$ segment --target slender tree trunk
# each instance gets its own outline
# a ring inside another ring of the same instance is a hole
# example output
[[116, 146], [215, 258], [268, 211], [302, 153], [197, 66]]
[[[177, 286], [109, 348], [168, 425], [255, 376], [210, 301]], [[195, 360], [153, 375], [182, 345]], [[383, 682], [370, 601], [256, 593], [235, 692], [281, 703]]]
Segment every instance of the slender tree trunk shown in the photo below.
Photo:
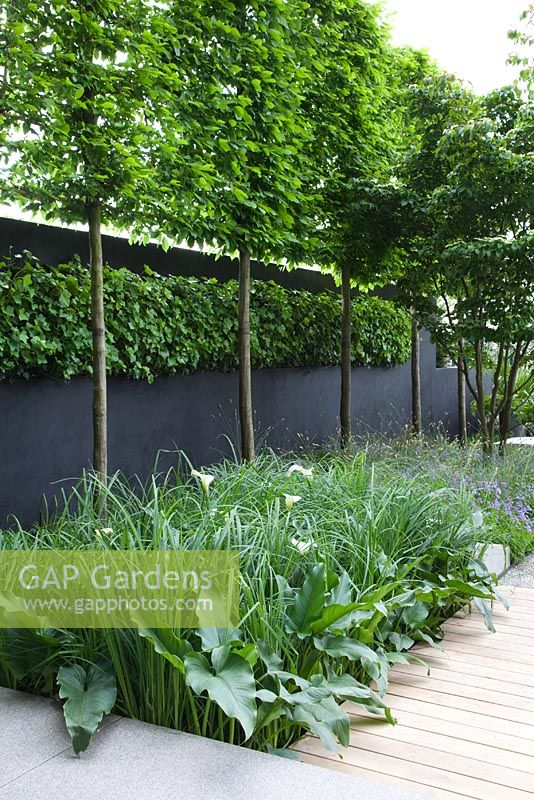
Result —
[[486, 412], [484, 392], [484, 376], [483, 353], [481, 341], [475, 342], [475, 360], [476, 382], [476, 395], [475, 399], [477, 407], [477, 413], [479, 421], [483, 452], [488, 455], [493, 454], [493, 428], [491, 419], [489, 420]]
[[517, 379], [522, 360], [522, 343], [517, 343], [514, 356], [507, 380], [504, 387], [504, 399], [503, 406], [499, 415], [499, 449], [502, 454], [505, 450], [506, 444], [510, 429], [511, 418], [513, 401], [517, 383]]
[[463, 370], [462, 355], [464, 344], [462, 339], [460, 345], [457, 366], [458, 403], [458, 433], [460, 446], [463, 447], [467, 444], [467, 413], [466, 390], [466, 382]]
[[344, 450], [350, 445], [351, 435], [351, 386], [352, 370], [351, 347], [352, 319], [352, 306], [351, 293], [350, 266], [345, 263], [342, 268], [342, 325], [341, 348], [341, 385], [340, 408], [341, 440], [341, 446]]
[[421, 435], [422, 431], [422, 415], [421, 392], [420, 357], [420, 334], [418, 322], [414, 314], [414, 310], [412, 307], [411, 312], [411, 374], [412, 396], [412, 431], [414, 435]]
[[107, 400], [105, 334], [103, 283], [103, 265], [101, 227], [101, 207], [98, 201], [87, 203], [87, 214], [89, 229], [90, 263], [91, 269], [91, 310], [92, 332], [93, 394], [93, 468], [96, 475], [104, 485], [107, 480]]
[[249, 461], [255, 460], [252, 396], [250, 334], [250, 291], [251, 275], [250, 254], [246, 251], [240, 251], [239, 258], [239, 304], [238, 308], [239, 330], [239, 398], [241, 441], [241, 450], [243, 459]]

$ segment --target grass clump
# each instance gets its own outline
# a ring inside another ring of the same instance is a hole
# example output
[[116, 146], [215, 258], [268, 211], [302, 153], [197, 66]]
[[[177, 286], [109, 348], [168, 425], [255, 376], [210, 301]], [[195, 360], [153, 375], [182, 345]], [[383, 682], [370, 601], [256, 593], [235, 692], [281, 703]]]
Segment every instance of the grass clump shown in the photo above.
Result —
[[[140, 491], [116, 477], [107, 489], [108, 517], [105, 530], [94, 515], [91, 478], [82, 480], [63, 512], [28, 531], [18, 528], [1, 533], [2, 548], [115, 549], [237, 549], [241, 559], [241, 626], [237, 631], [178, 630], [174, 631], [102, 630], [6, 631], [0, 637], [0, 681], [14, 687], [56, 695], [58, 671], [98, 664], [116, 684], [115, 711], [141, 720], [272, 752], [286, 747], [309, 729], [330, 749], [349, 742], [349, 718], [340, 705], [347, 699], [377, 714], [390, 716], [381, 697], [386, 691], [390, 664], [410, 661], [413, 642], [433, 643], [440, 638], [440, 622], [473, 598], [490, 617], [487, 601], [495, 597], [494, 579], [474, 556], [479, 533], [473, 517], [473, 494], [469, 486], [428, 485], [383, 465], [375, 465], [362, 455], [352, 458], [329, 456], [304, 465], [312, 474], [289, 468], [292, 462], [268, 453], [251, 464], [222, 463], [211, 471], [215, 479], [205, 493], [183, 463], [171, 474], [154, 478]], [[224, 670], [225, 691], [234, 692], [232, 705], [203, 675], [218, 679]]]
[[373, 463], [378, 474], [386, 480], [398, 476], [410, 482], [416, 482], [423, 491], [425, 486], [429, 491], [442, 488], [448, 488], [468, 497], [473, 511], [479, 510], [481, 514], [479, 535], [481, 540], [510, 546], [512, 559], [516, 562], [534, 549], [534, 447], [509, 445], [504, 455], [489, 457], [483, 455], [476, 440], [463, 449], [442, 437], [433, 437], [428, 439], [400, 439], [390, 442], [369, 439], [363, 446], [369, 460]]

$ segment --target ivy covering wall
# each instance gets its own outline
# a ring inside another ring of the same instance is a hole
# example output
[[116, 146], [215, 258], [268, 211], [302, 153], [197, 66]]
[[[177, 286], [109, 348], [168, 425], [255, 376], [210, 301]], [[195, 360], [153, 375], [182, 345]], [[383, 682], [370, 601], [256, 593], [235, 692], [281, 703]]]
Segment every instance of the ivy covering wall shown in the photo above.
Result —
[[[177, 276], [163, 277], [147, 269], [146, 275], [139, 276], [126, 269], [105, 269], [105, 287], [109, 372], [151, 381], [159, 375], [206, 370], [230, 371], [237, 369], [237, 283]], [[0, 263], [0, 378], [48, 376], [64, 379], [91, 373], [90, 278], [88, 269], [77, 261], [52, 268], [46, 267], [30, 258], [17, 257]], [[302, 290], [288, 290], [272, 282], [253, 282], [251, 315], [252, 335], [252, 359], [254, 368], [331, 366], [339, 363], [341, 309], [339, 297], [333, 293], [316, 294]], [[408, 314], [389, 301], [374, 297], [363, 297], [353, 303], [353, 360], [358, 365], [389, 366], [407, 361], [411, 352]]]

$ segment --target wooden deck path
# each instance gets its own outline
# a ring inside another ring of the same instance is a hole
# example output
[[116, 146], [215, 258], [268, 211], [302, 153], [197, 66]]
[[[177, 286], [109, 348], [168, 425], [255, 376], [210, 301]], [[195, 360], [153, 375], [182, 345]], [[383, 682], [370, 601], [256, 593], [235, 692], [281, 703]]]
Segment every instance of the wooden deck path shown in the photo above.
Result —
[[398, 665], [392, 670], [390, 688], [386, 699], [398, 721], [394, 727], [354, 708], [350, 747], [343, 751], [343, 759], [324, 750], [318, 739], [308, 736], [296, 746], [306, 762], [352, 775], [412, 790], [425, 796], [442, 800], [534, 800], [534, 590], [500, 587], [510, 602], [510, 611], [498, 606], [494, 611], [496, 635], [487, 631], [478, 612], [466, 617], [460, 613], [444, 625], [443, 654], [426, 646], [417, 649], [432, 670], [429, 678], [424, 667], [417, 665]]

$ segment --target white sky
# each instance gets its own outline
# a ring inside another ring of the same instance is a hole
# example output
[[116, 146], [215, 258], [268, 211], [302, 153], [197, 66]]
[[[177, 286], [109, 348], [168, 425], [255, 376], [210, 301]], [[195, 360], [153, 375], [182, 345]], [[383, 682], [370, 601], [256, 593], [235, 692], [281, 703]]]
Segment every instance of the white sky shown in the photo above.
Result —
[[389, 19], [393, 29], [393, 40], [395, 44], [404, 44], [428, 50], [442, 68], [471, 83], [476, 92], [485, 93], [495, 88], [511, 83], [517, 75], [517, 69], [506, 65], [507, 57], [513, 49], [513, 44], [506, 36], [510, 29], [519, 27], [520, 14], [528, 6], [529, 0], [383, 0], [383, 6], [388, 11], [394, 12]]

